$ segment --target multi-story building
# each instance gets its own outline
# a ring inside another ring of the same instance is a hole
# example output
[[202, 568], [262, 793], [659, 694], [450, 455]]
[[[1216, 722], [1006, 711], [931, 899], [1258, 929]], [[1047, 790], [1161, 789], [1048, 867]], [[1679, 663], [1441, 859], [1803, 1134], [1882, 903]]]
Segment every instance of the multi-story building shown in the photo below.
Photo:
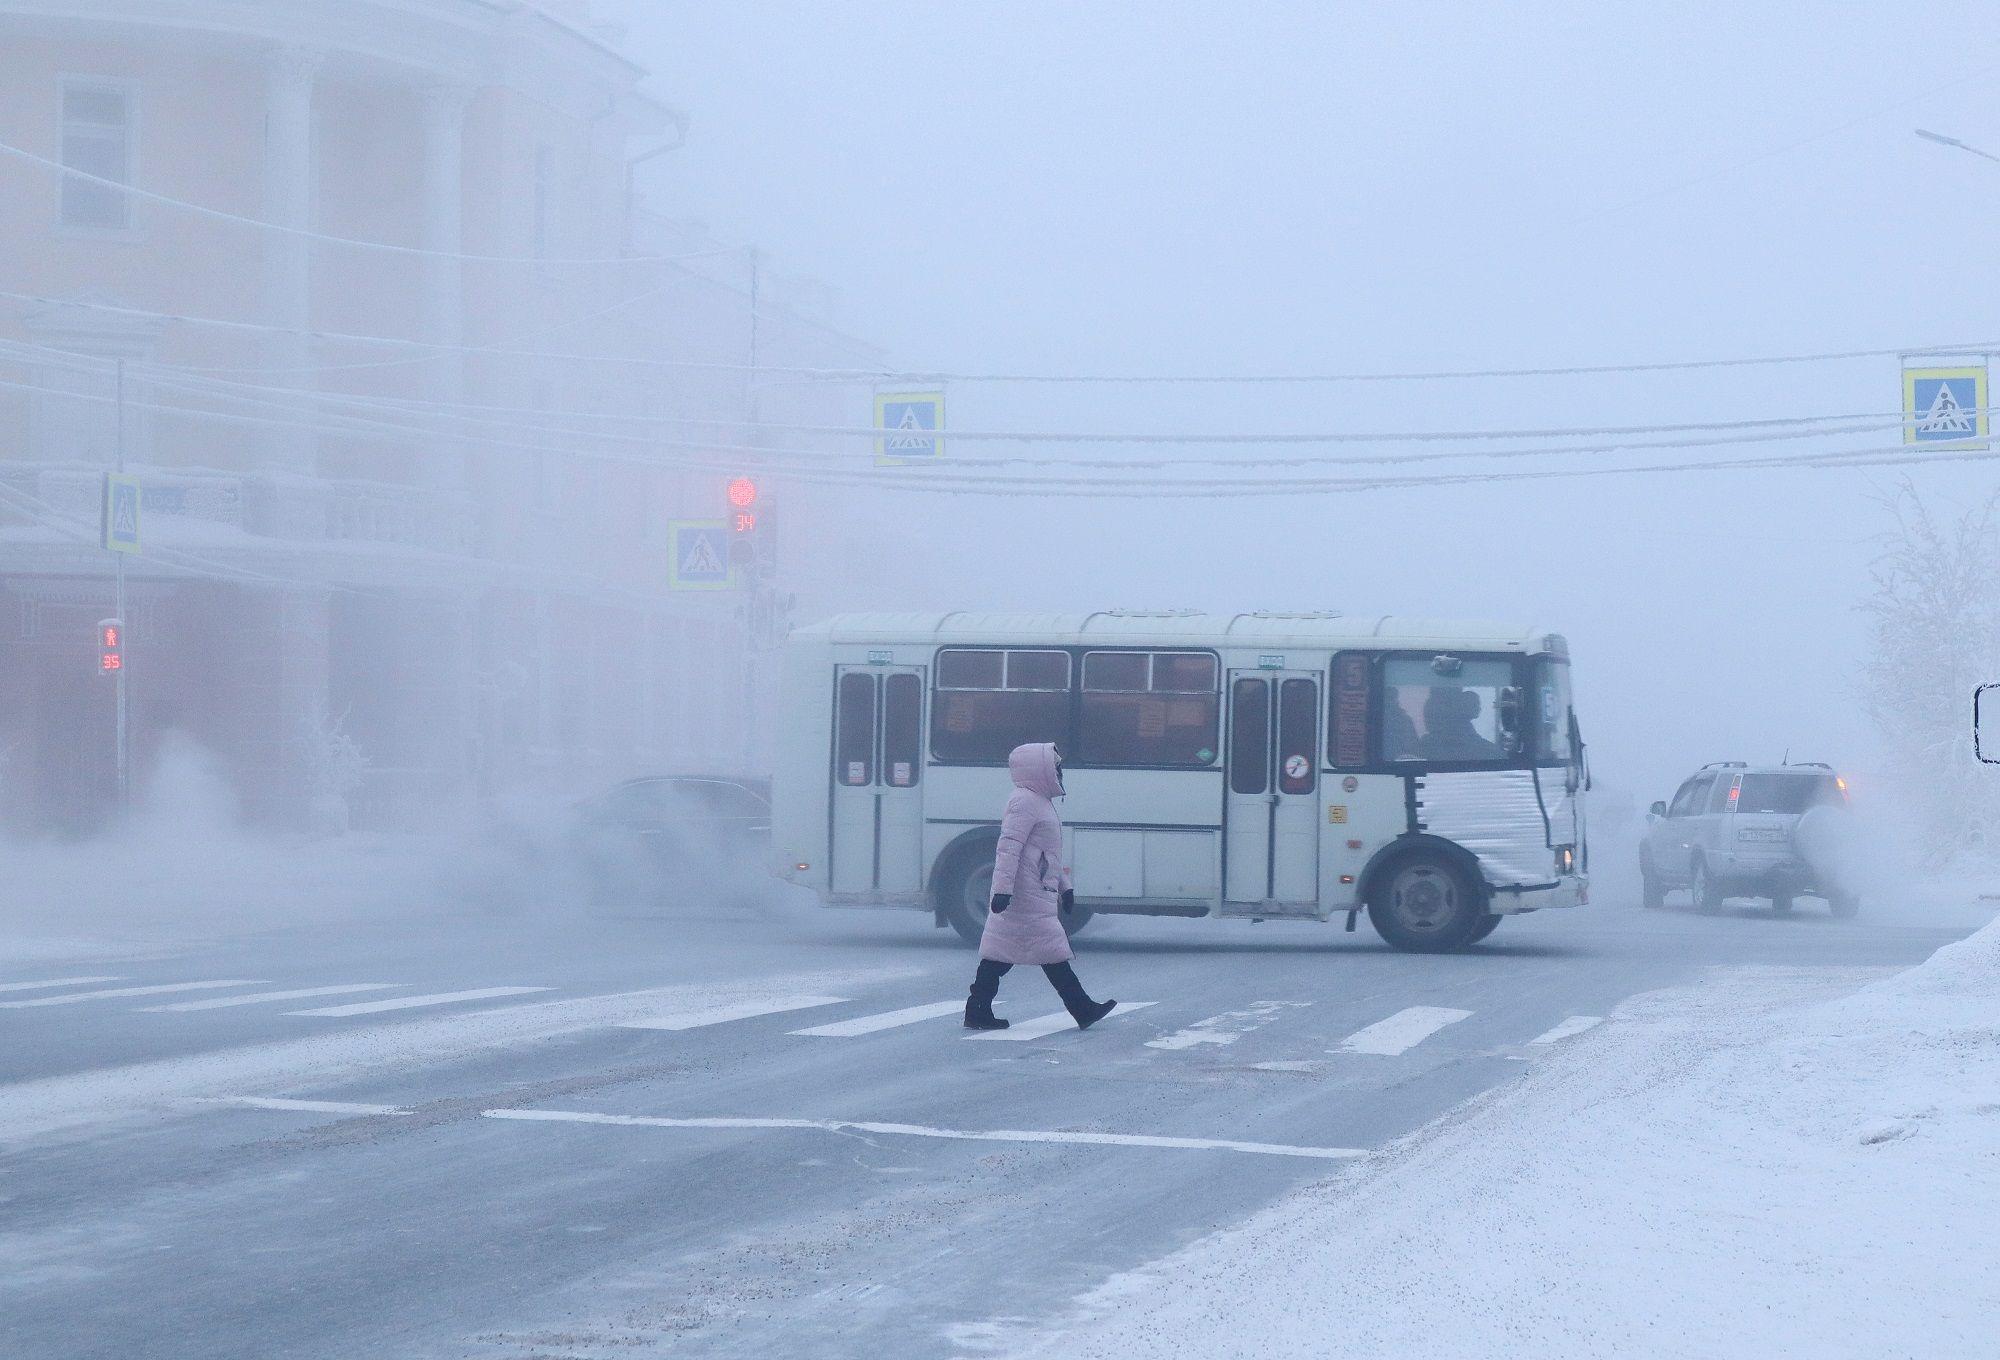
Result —
[[867, 366], [875, 357], [773, 283], [753, 254], [652, 216], [634, 201], [635, 167], [676, 145], [686, 125], [580, 4], [478, 0], [0, 0], [0, 826], [87, 826], [103, 819], [112, 789], [110, 683], [94, 677], [94, 622], [112, 614], [112, 565], [96, 534], [102, 474], [120, 459], [142, 485], [143, 551], [127, 560], [127, 674], [135, 787], [176, 732], [215, 756], [253, 819], [296, 825], [339, 793], [361, 819], [402, 823], [520, 781], [577, 785], [639, 770], [758, 767], [758, 646], [743, 593], [670, 590], [668, 522], [720, 515], [727, 473], [758, 470], [759, 420], [834, 427], [867, 420], [851, 386], [760, 383], [755, 365]]

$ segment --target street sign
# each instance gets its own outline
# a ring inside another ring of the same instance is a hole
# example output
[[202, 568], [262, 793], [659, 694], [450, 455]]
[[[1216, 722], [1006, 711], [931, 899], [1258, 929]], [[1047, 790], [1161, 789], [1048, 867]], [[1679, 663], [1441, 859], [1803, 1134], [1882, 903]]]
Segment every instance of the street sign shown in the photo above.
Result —
[[726, 520], [677, 520], [669, 522], [670, 588], [677, 591], [728, 590], [734, 585], [729, 546], [730, 532]]
[[944, 395], [941, 391], [916, 393], [877, 393], [875, 399], [875, 427], [879, 432], [875, 443], [877, 466], [900, 466], [937, 461], [943, 457]]
[[1906, 443], [1964, 447], [1978, 446], [1990, 436], [1987, 410], [1988, 370], [1984, 363], [1952, 367], [1905, 367], [1903, 371], [1904, 397], [1904, 434]]
[[108, 472], [104, 478], [101, 509], [102, 546], [109, 551], [135, 554], [141, 551], [140, 532], [141, 491], [138, 479]]

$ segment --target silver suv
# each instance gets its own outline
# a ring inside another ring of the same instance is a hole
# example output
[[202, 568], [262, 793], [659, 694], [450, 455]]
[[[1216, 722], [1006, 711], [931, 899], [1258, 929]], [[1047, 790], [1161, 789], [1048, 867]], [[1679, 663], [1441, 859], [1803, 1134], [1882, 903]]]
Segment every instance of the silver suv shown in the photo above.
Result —
[[1838, 832], [1824, 824], [1846, 813], [1846, 786], [1830, 767], [1819, 763], [1754, 766], [1733, 761], [1708, 764], [1684, 782], [1671, 801], [1653, 803], [1639, 853], [1644, 907], [1662, 908], [1668, 890], [1685, 886], [1697, 910], [1713, 913], [1731, 896], [1768, 897], [1777, 913], [1789, 912], [1799, 894], [1823, 897], [1836, 917], [1853, 917], [1860, 907], [1857, 895], [1829, 881], [1813, 866], [1832, 857], [1810, 854], [1807, 847]]

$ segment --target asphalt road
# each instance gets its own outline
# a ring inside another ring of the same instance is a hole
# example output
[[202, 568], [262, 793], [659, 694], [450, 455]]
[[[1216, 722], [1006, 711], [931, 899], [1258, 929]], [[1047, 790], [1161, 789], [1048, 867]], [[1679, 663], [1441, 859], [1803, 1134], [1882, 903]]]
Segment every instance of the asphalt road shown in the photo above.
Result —
[[1415, 958], [1333, 925], [1097, 921], [1080, 941], [1079, 975], [1125, 1006], [1091, 1033], [1028, 1023], [1060, 1009], [1037, 969], [1015, 970], [1000, 996], [1019, 1038], [970, 1039], [956, 1020], [972, 955], [915, 914], [677, 904], [644, 911], [456, 912], [226, 935], [188, 946], [69, 944], [0, 967], [0, 1350], [9, 1356], [275, 1360], [802, 1355], [865, 1358], [976, 1354], [1111, 1277], [1233, 1222], [1308, 1180], [1364, 1172], [1361, 1158], [1510, 1078], [1636, 994], [1742, 966], [1822, 970], [1837, 983], [1916, 962], [1975, 923], [1895, 924], [1887, 911], [1836, 924], [1815, 904], [1784, 920], [1745, 906], [1720, 916], [1644, 911], [1603, 891], [1598, 906], [1510, 921], [1472, 954]]

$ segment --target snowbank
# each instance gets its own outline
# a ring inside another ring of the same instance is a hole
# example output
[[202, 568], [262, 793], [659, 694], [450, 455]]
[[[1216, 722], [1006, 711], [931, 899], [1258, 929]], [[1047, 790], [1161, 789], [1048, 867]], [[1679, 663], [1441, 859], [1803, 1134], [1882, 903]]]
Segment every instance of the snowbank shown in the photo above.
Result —
[[1076, 1357], [1537, 1357], [1938, 1357], [2000, 1354], [2000, 922], [1907, 971], [1826, 1002], [1829, 974], [1782, 970], [1722, 973], [1703, 986], [1639, 999], [1467, 1113], [1145, 1270], [1116, 1279], [1016, 1348], [1016, 1355]]

